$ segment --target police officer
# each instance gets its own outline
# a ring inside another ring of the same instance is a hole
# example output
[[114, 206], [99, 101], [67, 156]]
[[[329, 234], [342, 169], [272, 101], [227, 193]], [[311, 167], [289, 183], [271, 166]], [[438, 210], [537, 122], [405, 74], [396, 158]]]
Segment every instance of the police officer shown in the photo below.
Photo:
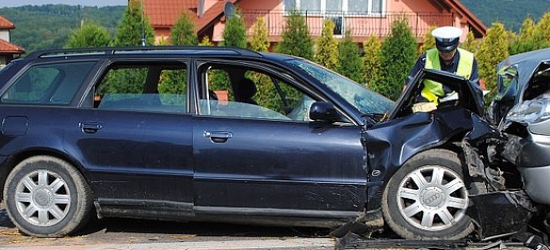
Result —
[[[422, 68], [429, 69], [437, 69], [453, 73], [462, 76], [479, 85], [478, 69], [477, 62], [472, 53], [458, 47], [459, 43], [459, 39], [462, 34], [462, 30], [456, 27], [447, 26], [437, 28], [432, 31], [432, 35], [435, 39], [436, 44], [436, 48], [431, 49], [419, 57], [416, 63], [410, 73], [406, 84], [408, 84]], [[441, 98], [448, 96], [452, 91], [441, 84], [433, 81], [423, 81], [424, 85], [420, 96], [418, 96], [416, 102], [425, 104], [417, 106], [415, 111], [427, 111], [435, 109]]]

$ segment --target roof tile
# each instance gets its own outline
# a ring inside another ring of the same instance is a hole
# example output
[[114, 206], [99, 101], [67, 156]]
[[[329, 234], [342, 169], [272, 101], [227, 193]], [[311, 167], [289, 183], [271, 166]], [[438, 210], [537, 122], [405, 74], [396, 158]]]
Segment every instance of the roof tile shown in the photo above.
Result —
[[11, 22], [5, 18], [1, 16], [0, 17], [0, 29], [14, 29], [15, 27], [15, 25]]
[[[183, 12], [184, 11], [190, 11], [194, 14], [190, 16], [195, 24], [196, 26], [196, 30], [199, 31], [213, 22], [217, 18], [223, 14], [223, 9], [224, 5], [227, 0], [218, 0], [213, 6], [206, 10], [202, 17], [199, 18], [196, 13], [198, 6], [198, 0], [144, 0], [143, 2], [145, 15], [149, 18], [153, 27], [156, 28], [170, 28], [175, 25], [175, 24]], [[228, 0], [233, 3], [238, 2], [235, 0]]]
[[0, 53], [6, 54], [4, 53], [18, 54], [22, 54], [25, 52], [24, 49], [16, 45], [10, 43], [2, 39], [0, 39]]
[[[181, 15], [185, 11], [196, 11], [197, 5], [197, 0], [144, 0], [143, 2], [145, 15], [149, 18], [153, 27], [173, 27]], [[190, 17], [196, 19], [196, 15], [193, 15]]]

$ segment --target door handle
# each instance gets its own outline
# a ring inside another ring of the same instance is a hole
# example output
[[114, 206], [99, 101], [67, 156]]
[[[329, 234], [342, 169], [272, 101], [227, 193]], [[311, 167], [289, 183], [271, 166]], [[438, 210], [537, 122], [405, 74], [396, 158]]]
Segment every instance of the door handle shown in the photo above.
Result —
[[221, 131], [205, 131], [204, 133], [204, 137], [209, 138], [210, 138], [211, 141], [215, 143], [223, 143], [227, 141], [228, 139], [233, 137], [233, 133], [229, 132]]
[[81, 122], [79, 125], [80, 128], [82, 132], [87, 134], [91, 134], [95, 133], [103, 127], [104, 126], [100, 123], [94, 122]]

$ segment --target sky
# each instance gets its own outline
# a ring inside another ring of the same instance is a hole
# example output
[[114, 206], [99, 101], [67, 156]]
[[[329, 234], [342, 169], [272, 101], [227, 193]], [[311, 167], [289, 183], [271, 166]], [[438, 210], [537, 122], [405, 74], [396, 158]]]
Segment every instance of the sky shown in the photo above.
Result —
[[129, 0], [0, 0], [0, 8], [5, 7], [14, 7], [26, 5], [36, 5], [57, 4], [77, 5], [88, 6], [126, 6]]

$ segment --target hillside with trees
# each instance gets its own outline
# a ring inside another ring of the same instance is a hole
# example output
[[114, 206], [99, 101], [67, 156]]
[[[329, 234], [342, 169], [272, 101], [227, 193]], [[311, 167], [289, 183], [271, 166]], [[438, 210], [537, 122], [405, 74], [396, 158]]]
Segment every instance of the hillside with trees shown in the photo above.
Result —
[[492, 26], [492, 22], [499, 22], [503, 24], [507, 30], [511, 30], [518, 32], [524, 19], [529, 17], [537, 21], [542, 15], [550, 10], [550, 0], [459, 0], [488, 27]]
[[57, 5], [27, 6], [4, 8], [0, 8], [0, 14], [15, 24], [16, 28], [11, 31], [11, 42], [24, 48], [28, 53], [39, 49], [58, 48], [62, 48], [67, 43], [68, 37], [73, 30], [88, 22], [95, 23], [107, 29], [111, 36], [114, 35], [118, 24], [127, 6], [92, 7], [74, 6], [58, 4]]

